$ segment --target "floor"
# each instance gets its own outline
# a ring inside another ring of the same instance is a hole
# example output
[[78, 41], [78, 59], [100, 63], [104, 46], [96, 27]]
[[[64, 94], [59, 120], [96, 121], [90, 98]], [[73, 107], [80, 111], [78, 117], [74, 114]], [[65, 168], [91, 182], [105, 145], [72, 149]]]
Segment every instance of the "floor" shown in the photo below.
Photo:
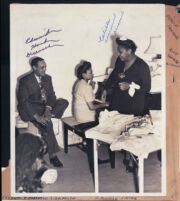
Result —
[[[45, 185], [44, 192], [84, 192], [82, 193], [90, 192], [94, 192], [94, 186], [92, 176], [89, 170], [88, 162], [86, 153], [74, 146], [73, 147], [69, 147], [69, 151], [66, 155], [63, 150], [58, 155], [62, 162], [63, 162], [64, 166], [63, 168], [57, 169], [58, 173], [58, 178], [54, 184]], [[123, 154], [120, 152], [116, 152], [116, 161], [115, 168], [112, 170], [109, 163], [99, 165], [99, 186], [100, 192], [117, 192], [121, 193], [130, 192], [135, 192], [135, 188], [134, 181], [132, 173], [127, 173], [122, 161], [123, 159]], [[156, 152], [149, 155], [149, 158], [145, 160], [145, 192], [161, 192], [161, 166], [160, 162], [157, 157], [157, 152]], [[107, 159], [109, 155], [108, 154], [107, 148], [105, 144], [100, 144], [98, 151], [100, 159]]]

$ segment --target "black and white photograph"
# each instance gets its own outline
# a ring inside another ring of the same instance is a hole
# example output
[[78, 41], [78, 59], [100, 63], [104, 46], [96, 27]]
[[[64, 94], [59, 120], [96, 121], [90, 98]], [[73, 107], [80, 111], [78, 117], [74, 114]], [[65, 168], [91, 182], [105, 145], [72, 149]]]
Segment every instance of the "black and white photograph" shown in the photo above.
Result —
[[165, 75], [165, 5], [161, 4], [10, 4], [10, 69], [11, 91], [11, 196], [25, 197], [40, 196], [166, 196], [166, 148]]

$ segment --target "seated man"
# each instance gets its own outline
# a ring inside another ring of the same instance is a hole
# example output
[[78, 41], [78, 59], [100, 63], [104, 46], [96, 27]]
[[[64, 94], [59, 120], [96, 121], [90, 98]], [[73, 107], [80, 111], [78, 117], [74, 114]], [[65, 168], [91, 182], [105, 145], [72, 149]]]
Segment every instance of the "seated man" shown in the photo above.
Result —
[[50, 117], [61, 118], [64, 112], [68, 105], [68, 101], [64, 99], [60, 99], [56, 100], [56, 98], [51, 79], [50, 75], [45, 74], [46, 70], [46, 65], [45, 60], [39, 57], [35, 57], [37, 58], [32, 59], [31, 64], [33, 72], [27, 75], [20, 79], [19, 83], [19, 87], [17, 96], [18, 100], [18, 109], [21, 119], [26, 122], [31, 121], [40, 131], [43, 138], [47, 144], [50, 161], [55, 167], [62, 167], [63, 165], [57, 156], [57, 152], [59, 151], [59, 147], [56, 140], [51, 119]]

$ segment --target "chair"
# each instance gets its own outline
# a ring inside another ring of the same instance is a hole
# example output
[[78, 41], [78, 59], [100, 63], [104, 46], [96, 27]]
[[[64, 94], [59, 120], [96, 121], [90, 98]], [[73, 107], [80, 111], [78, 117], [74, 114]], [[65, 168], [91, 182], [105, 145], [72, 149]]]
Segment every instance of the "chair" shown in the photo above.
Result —
[[[90, 171], [92, 174], [94, 171], [93, 167], [94, 169], [93, 148], [93, 140], [85, 137], [85, 131], [97, 125], [99, 123], [95, 122], [90, 122], [82, 124], [77, 122], [74, 117], [64, 117], [66, 118], [62, 118], [63, 128], [64, 146], [64, 152], [67, 153], [68, 153], [68, 132], [69, 130], [73, 132], [77, 135], [81, 137], [86, 144], [86, 146], [85, 150], [87, 154], [88, 158], [89, 165]], [[110, 162], [111, 166], [111, 168], [114, 168], [115, 166], [115, 153], [109, 150], [110, 158], [111, 159], [105, 160], [99, 160], [99, 164], [104, 163]], [[73, 144], [76, 145], [78, 144]]]

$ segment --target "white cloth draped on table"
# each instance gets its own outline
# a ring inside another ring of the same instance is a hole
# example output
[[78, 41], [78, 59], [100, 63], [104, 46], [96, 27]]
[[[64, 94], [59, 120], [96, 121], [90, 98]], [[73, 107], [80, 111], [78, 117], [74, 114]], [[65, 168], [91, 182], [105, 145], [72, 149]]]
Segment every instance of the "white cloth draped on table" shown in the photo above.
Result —
[[[119, 150], [123, 149], [130, 152], [139, 157], [147, 158], [150, 152], [152, 152], [161, 149], [161, 139], [162, 141], [161, 135], [162, 131], [161, 130], [161, 111], [150, 111], [152, 117], [153, 125], [151, 125], [149, 121], [142, 122], [140, 126], [134, 127], [133, 123], [141, 122], [141, 117], [135, 117], [132, 115], [126, 115], [120, 114], [115, 111], [111, 112], [105, 111], [100, 114], [99, 125], [91, 129], [87, 130], [85, 134], [87, 138], [90, 138], [99, 140], [110, 144], [111, 151]], [[125, 135], [128, 131], [129, 136]], [[131, 124], [132, 128], [127, 126]]]
[[111, 144], [110, 148], [112, 151], [121, 150], [123, 150], [122, 149], [130, 152], [139, 157], [146, 158], [148, 157], [149, 153], [156, 151], [160, 149], [161, 149], [161, 138], [159, 135], [153, 134], [146, 134], [148, 135], [136, 136], [132, 136], [125, 138], [121, 139], [125, 136], [119, 136], [119, 138]]
[[138, 117], [134, 117], [134, 115], [132, 115], [120, 114], [120, 113], [116, 111], [112, 111], [110, 112], [106, 110], [102, 112], [101, 112], [99, 117], [99, 121], [98, 130], [104, 134], [118, 133], [116, 134], [120, 135], [119, 134], [127, 129], [127, 125], [131, 124], [132, 123], [136, 120], [138, 121], [141, 119]]

